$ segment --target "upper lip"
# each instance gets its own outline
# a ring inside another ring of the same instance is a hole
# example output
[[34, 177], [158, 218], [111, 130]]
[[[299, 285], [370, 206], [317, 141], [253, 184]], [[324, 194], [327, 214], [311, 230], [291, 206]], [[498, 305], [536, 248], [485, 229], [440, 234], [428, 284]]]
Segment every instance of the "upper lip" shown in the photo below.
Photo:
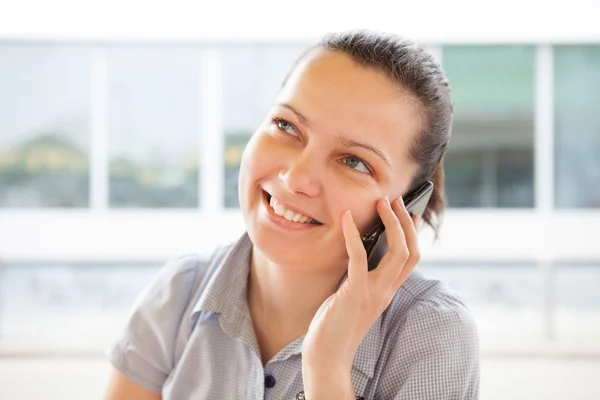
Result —
[[270, 196], [275, 198], [279, 204], [283, 205], [285, 208], [299, 214], [301, 214], [317, 222], [322, 223], [317, 219], [313, 217], [313, 216], [299, 208], [291, 205], [287, 202], [281, 199], [280, 197], [276, 196], [265, 190], [266, 193]]

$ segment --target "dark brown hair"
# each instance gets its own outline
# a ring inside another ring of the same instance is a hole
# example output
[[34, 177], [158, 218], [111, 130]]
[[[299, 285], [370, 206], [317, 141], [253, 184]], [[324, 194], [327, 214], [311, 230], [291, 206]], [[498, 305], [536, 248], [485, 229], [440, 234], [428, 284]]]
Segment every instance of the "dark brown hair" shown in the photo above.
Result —
[[424, 122], [422, 131], [409, 152], [409, 157], [420, 166], [410, 185], [411, 190], [426, 180], [431, 180], [434, 185], [434, 190], [422, 218], [434, 231], [437, 238], [445, 205], [443, 159], [451, 134], [453, 107], [449, 83], [440, 66], [429, 53], [411, 41], [392, 34], [382, 33], [366, 30], [354, 30], [344, 32], [327, 34], [315, 45], [302, 54], [291, 69], [293, 71], [295, 67], [305, 55], [316, 49], [342, 53], [348, 56], [361, 66], [379, 71], [387, 76], [402, 89], [408, 91], [421, 107]]

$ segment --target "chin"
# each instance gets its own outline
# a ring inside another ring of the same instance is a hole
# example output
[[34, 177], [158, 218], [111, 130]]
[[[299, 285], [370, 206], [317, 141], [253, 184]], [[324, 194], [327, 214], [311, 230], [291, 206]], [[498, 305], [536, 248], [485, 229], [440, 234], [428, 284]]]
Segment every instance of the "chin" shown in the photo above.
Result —
[[345, 248], [337, 250], [337, 244], [332, 243], [328, 245], [328, 241], [324, 238], [318, 241], [312, 240], [298, 240], [292, 235], [287, 235], [272, 231], [263, 227], [254, 225], [249, 225], [247, 231], [256, 249], [267, 259], [271, 262], [279, 266], [296, 270], [319, 270], [324, 271], [333, 268], [340, 268], [340, 264], [347, 265], [347, 257]]
[[309, 254], [313, 254], [317, 251], [312, 244], [306, 243], [307, 244], [296, 243], [291, 239], [282, 235], [278, 235], [274, 232], [270, 232], [264, 229], [259, 228], [257, 229], [248, 229], [248, 233], [254, 246], [270, 261], [276, 264], [286, 266], [291, 266], [313, 264], [315, 262], [305, 255]]

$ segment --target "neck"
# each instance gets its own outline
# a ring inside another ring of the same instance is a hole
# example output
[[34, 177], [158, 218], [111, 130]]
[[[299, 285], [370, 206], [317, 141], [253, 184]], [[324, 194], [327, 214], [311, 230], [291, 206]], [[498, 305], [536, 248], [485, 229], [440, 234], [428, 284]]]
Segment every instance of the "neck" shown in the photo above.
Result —
[[278, 265], [264, 256], [258, 249], [254, 248], [252, 253], [250, 273], [248, 283], [248, 302], [255, 324], [274, 330], [285, 336], [290, 336], [290, 341], [306, 333], [314, 315], [325, 300], [339, 288], [343, 274], [337, 270], [330, 272], [318, 271], [294, 266]]

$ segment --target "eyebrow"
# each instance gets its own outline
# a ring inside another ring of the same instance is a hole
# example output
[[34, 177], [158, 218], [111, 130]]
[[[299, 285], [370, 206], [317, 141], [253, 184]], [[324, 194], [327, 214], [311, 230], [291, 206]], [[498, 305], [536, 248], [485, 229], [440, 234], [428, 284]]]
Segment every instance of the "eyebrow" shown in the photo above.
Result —
[[301, 123], [311, 129], [311, 125], [308, 119], [301, 113], [291, 105], [283, 102], [284, 103], [278, 103], [278, 105], [288, 109], [294, 113], [297, 116]]
[[338, 143], [343, 146], [349, 148], [357, 147], [365, 149], [375, 154], [383, 160], [384, 162], [393, 173], [394, 169], [392, 164], [382, 151], [370, 145], [349, 139], [343, 135], [337, 137]]
[[[392, 172], [395, 171], [390, 161], [383, 152], [375, 147], [368, 144], [362, 143], [348, 138], [344, 135], [337, 136], [337, 142], [342, 146], [348, 148], [362, 148], [369, 151], [373, 153], [383, 160], [384, 162]], [[278, 105], [288, 109], [295, 114], [302, 124], [309, 128], [312, 126], [309, 121], [304, 115], [291, 105], [287, 103], [278, 103]]]

